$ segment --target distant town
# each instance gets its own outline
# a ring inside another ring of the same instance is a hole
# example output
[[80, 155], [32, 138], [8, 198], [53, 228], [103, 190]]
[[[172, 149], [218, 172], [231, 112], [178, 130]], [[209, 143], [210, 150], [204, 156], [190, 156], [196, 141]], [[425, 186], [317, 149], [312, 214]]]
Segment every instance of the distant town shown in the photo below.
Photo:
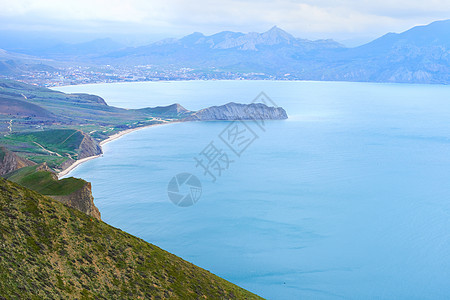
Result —
[[49, 70], [35, 70], [25, 71], [21, 74], [12, 76], [0, 75], [0, 78], [7, 79], [13, 79], [30, 84], [48, 87], [70, 85], [101, 83], [128, 82], [149, 81], [188, 80], [273, 80], [289, 80], [296, 79], [288, 74], [281, 76], [276, 76], [263, 73], [239, 73], [216, 70], [197, 71], [191, 68], [163, 68], [150, 65], [140, 65], [132, 67], [128, 66], [124, 67], [115, 67], [108, 65], [103, 66], [80, 66], [56, 68]]

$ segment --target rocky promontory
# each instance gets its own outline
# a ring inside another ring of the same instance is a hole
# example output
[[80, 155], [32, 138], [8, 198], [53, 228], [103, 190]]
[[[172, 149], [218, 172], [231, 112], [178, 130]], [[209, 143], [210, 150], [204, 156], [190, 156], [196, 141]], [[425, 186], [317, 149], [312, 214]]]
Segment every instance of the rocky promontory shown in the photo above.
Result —
[[91, 183], [86, 181], [86, 184], [81, 188], [68, 195], [48, 195], [52, 198], [65, 204], [69, 206], [77, 209], [101, 221], [101, 215], [98, 208], [94, 205], [94, 199], [92, 195]]
[[242, 104], [231, 102], [225, 105], [209, 107], [195, 112], [183, 120], [190, 121], [204, 121], [227, 120], [280, 120], [288, 118], [286, 111], [280, 107], [270, 107], [262, 103]]
[[102, 218], [98, 209], [95, 205], [91, 189], [91, 183], [87, 182], [84, 180], [72, 177], [59, 180], [57, 175], [44, 161], [44, 163], [37, 165], [20, 168], [3, 176], [5, 178], [44, 195], [50, 197], [71, 207], [77, 209], [86, 214], [99, 220]]
[[85, 158], [102, 154], [102, 149], [98, 142], [94, 140], [91, 136], [81, 131], [78, 132], [83, 135], [83, 137], [78, 149], [78, 159], [82, 159]]

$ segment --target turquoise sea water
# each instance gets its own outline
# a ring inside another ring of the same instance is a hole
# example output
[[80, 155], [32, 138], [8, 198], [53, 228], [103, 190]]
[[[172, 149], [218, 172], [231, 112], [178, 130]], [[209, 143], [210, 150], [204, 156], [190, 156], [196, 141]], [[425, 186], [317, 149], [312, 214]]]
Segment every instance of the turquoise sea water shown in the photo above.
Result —
[[[81, 165], [69, 175], [92, 181], [95, 200], [104, 221], [144, 239], [264, 297], [277, 299], [449, 299], [450, 292], [450, 86], [323, 82], [225, 81], [193, 81], [107, 84], [63, 87], [57, 89], [67, 92], [88, 92], [103, 96], [109, 104], [129, 108], [163, 105], [179, 102], [190, 110], [231, 101], [249, 103], [260, 91], [264, 91], [280, 106], [285, 108], [290, 118], [285, 121], [265, 122], [265, 133], [252, 123], [247, 123], [259, 137], [238, 157], [233, 154], [218, 136], [231, 123], [223, 122], [204, 122], [172, 124], [136, 131], [104, 146], [104, 156]], [[167, 185], [173, 175], [189, 171], [202, 181], [203, 193], [198, 203], [188, 208], [177, 207], [167, 199]], [[193, 160], [211, 141], [228, 153], [233, 162], [213, 184]]]

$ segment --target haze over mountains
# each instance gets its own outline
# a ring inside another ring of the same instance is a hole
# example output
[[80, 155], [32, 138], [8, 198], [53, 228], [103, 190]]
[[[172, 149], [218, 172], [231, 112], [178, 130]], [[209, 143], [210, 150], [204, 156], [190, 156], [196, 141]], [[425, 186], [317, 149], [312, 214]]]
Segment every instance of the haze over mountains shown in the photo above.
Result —
[[[296, 38], [276, 26], [263, 33], [245, 33], [226, 31], [209, 36], [197, 32], [179, 39], [167, 39], [144, 46], [127, 48], [109, 39], [97, 40], [86, 43], [73, 45], [65, 44], [57, 45], [44, 49], [22, 49], [9, 46], [6, 50], [15, 50], [25, 54], [57, 61], [67, 61], [95, 65], [109, 65], [121, 67], [127, 66], [148, 65], [162, 69], [167, 68], [187, 68], [189, 72], [232, 73], [242, 74], [250, 73], [261, 78], [319, 80], [424, 83], [450, 83], [450, 20], [434, 22], [425, 26], [418, 26], [399, 34], [389, 33], [367, 44], [354, 48], [348, 48], [332, 40], [320, 40], [314, 41]], [[15, 69], [9, 65], [5, 66], [5, 61], [15, 62], [14, 53], [0, 52], [0, 74], [6, 74], [5, 70], [10, 72]]]

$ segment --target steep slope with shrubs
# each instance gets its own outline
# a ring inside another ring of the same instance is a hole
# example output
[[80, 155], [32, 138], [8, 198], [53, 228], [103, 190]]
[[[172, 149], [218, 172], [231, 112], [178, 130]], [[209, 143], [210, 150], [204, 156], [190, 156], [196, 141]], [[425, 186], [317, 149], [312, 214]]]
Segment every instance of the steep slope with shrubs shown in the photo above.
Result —
[[142, 240], [56, 201], [1, 178], [0, 179], [0, 298], [13, 299], [240, 299], [260, 299], [259, 297], [180, 258]]

